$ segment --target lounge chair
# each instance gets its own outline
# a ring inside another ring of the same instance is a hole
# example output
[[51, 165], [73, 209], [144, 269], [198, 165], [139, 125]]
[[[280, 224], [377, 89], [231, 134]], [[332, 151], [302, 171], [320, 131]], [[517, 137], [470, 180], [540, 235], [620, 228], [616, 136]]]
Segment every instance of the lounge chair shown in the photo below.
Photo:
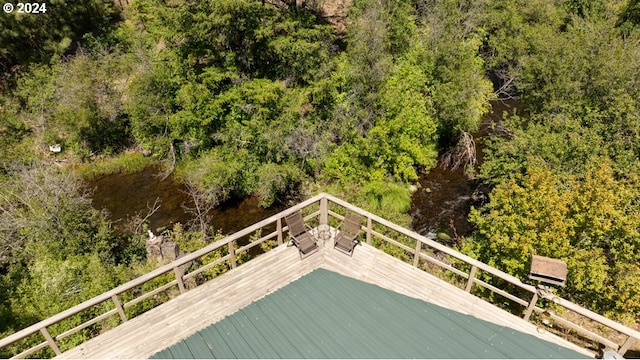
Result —
[[291, 239], [292, 244], [298, 248], [301, 259], [311, 254], [319, 249], [318, 247], [316, 238], [308, 231], [309, 227], [304, 222], [304, 220], [300, 211], [297, 211], [285, 217], [288, 228], [289, 235]]
[[351, 256], [352, 257], [355, 246], [360, 243], [359, 236], [361, 229], [361, 216], [353, 213], [346, 213], [343, 222], [338, 228], [339, 232], [337, 233], [334, 245], [334, 248]]

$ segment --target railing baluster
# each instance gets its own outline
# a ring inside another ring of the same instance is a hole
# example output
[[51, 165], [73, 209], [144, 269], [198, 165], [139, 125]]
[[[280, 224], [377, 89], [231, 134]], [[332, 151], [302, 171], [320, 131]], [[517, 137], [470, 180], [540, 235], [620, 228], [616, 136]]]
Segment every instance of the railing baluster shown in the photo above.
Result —
[[324, 196], [320, 201], [320, 214], [319, 225], [327, 225], [328, 223], [328, 199]]
[[277, 243], [278, 245], [282, 245], [283, 243], [282, 224], [282, 218], [278, 218], [276, 223], [277, 235]]
[[372, 221], [371, 217], [367, 217], [367, 226], [366, 239], [366, 243], [370, 245], [371, 245], [372, 235]]
[[178, 267], [174, 267], [173, 270], [174, 273], [178, 284], [179, 290], [181, 294], [186, 292], [186, 290], [183, 279], [183, 271]]
[[619, 354], [623, 356], [624, 356], [626, 352], [627, 352], [637, 339], [636, 339], [631, 336], [630, 335], [622, 346], [618, 351]]
[[534, 293], [531, 301], [523, 318], [524, 320], [529, 321], [530, 317], [534, 310], [538, 299], [538, 294], [536, 293]]
[[123, 322], [125, 322], [128, 320], [124, 311], [124, 309], [121, 304], [116, 293], [112, 297], [112, 301], [113, 301], [116, 308]]
[[465, 290], [465, 291], [470, 293], [473, 283], [474, 283], [475, 275], [478, 269], [476, 265], [473, 265], [471, 270], [469, 274], [469, 276]]
[[57, 344], [55, 342], [53, 338], [48, 331], [46, 327], [42, 328], [40, 328], [40, 331], [45, 338], [50, 347], [52, 348], [56, 355], [61, 355], [62, 353], [59, 348]]
[[418, 239], [416, 239], [416, 246], [414, 254], [414, 260], [413, 265], [414, 267], [418, 267], [420, 258], [420, 254], [422, 249], [422, 242]]
[[236, 241], [232, 241], [230, 242], [229, 242], [228, 246], [230, 258], [231, 266], [232, 269], [236, 267], [236, 258], [235, 254], [234, 243]]

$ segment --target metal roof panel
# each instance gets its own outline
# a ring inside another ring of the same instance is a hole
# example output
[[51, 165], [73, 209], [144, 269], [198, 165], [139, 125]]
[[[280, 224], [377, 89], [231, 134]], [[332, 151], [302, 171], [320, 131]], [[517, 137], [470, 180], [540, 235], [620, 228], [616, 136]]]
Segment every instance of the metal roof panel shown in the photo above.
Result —
[[171, 347], [155, 354], [153, 358], [189, 358], [203, 356], [210, 350], [211, 357], [221, 358], [586, 358], [582, 354], [524, 333], [397, 293], [323, 269], [317, 269], [308, 274]]

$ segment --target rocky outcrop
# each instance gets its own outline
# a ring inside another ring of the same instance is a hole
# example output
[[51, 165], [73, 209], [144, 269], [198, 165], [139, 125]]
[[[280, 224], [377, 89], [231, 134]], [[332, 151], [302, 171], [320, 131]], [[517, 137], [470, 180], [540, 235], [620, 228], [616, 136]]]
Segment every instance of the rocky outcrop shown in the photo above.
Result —
[[351, 0], [322, 0], [320, 8], [320, 16], [326, 21], [334, 26], [337, 34], [345, 34], [346, 32], [347, 11], [348, 7], [351, 3]]
[[161, 235], [159, 236], [154, 235], [152, 231], [148, 230], [149, 236], [146, 242], [147, 258], [155, 260], [159, 262], [171, 262], [185, 255], [180, 249], [178, 245], [174, 242], [164, 240], [164, 236]]
[[315, 13], [326, 22], [333, 25], [338, 35], [342, 35], [346, 33], [347, 10], [352, 0], [264, 0], [264, 4], [270, 4], [282, 8], [288, 8], [291, 6], [303, 7]]

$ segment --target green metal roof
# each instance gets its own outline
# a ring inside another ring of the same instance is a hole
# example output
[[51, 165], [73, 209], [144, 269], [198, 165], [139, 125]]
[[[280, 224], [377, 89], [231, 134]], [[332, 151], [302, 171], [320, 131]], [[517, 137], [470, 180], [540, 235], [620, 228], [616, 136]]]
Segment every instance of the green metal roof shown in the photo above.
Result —
[[580, 353], [520, 332], [403, 295], [323, 269], [318, 269], [310, 273], [167, 349], [154, 354], [151, 358], [587, 358]]

